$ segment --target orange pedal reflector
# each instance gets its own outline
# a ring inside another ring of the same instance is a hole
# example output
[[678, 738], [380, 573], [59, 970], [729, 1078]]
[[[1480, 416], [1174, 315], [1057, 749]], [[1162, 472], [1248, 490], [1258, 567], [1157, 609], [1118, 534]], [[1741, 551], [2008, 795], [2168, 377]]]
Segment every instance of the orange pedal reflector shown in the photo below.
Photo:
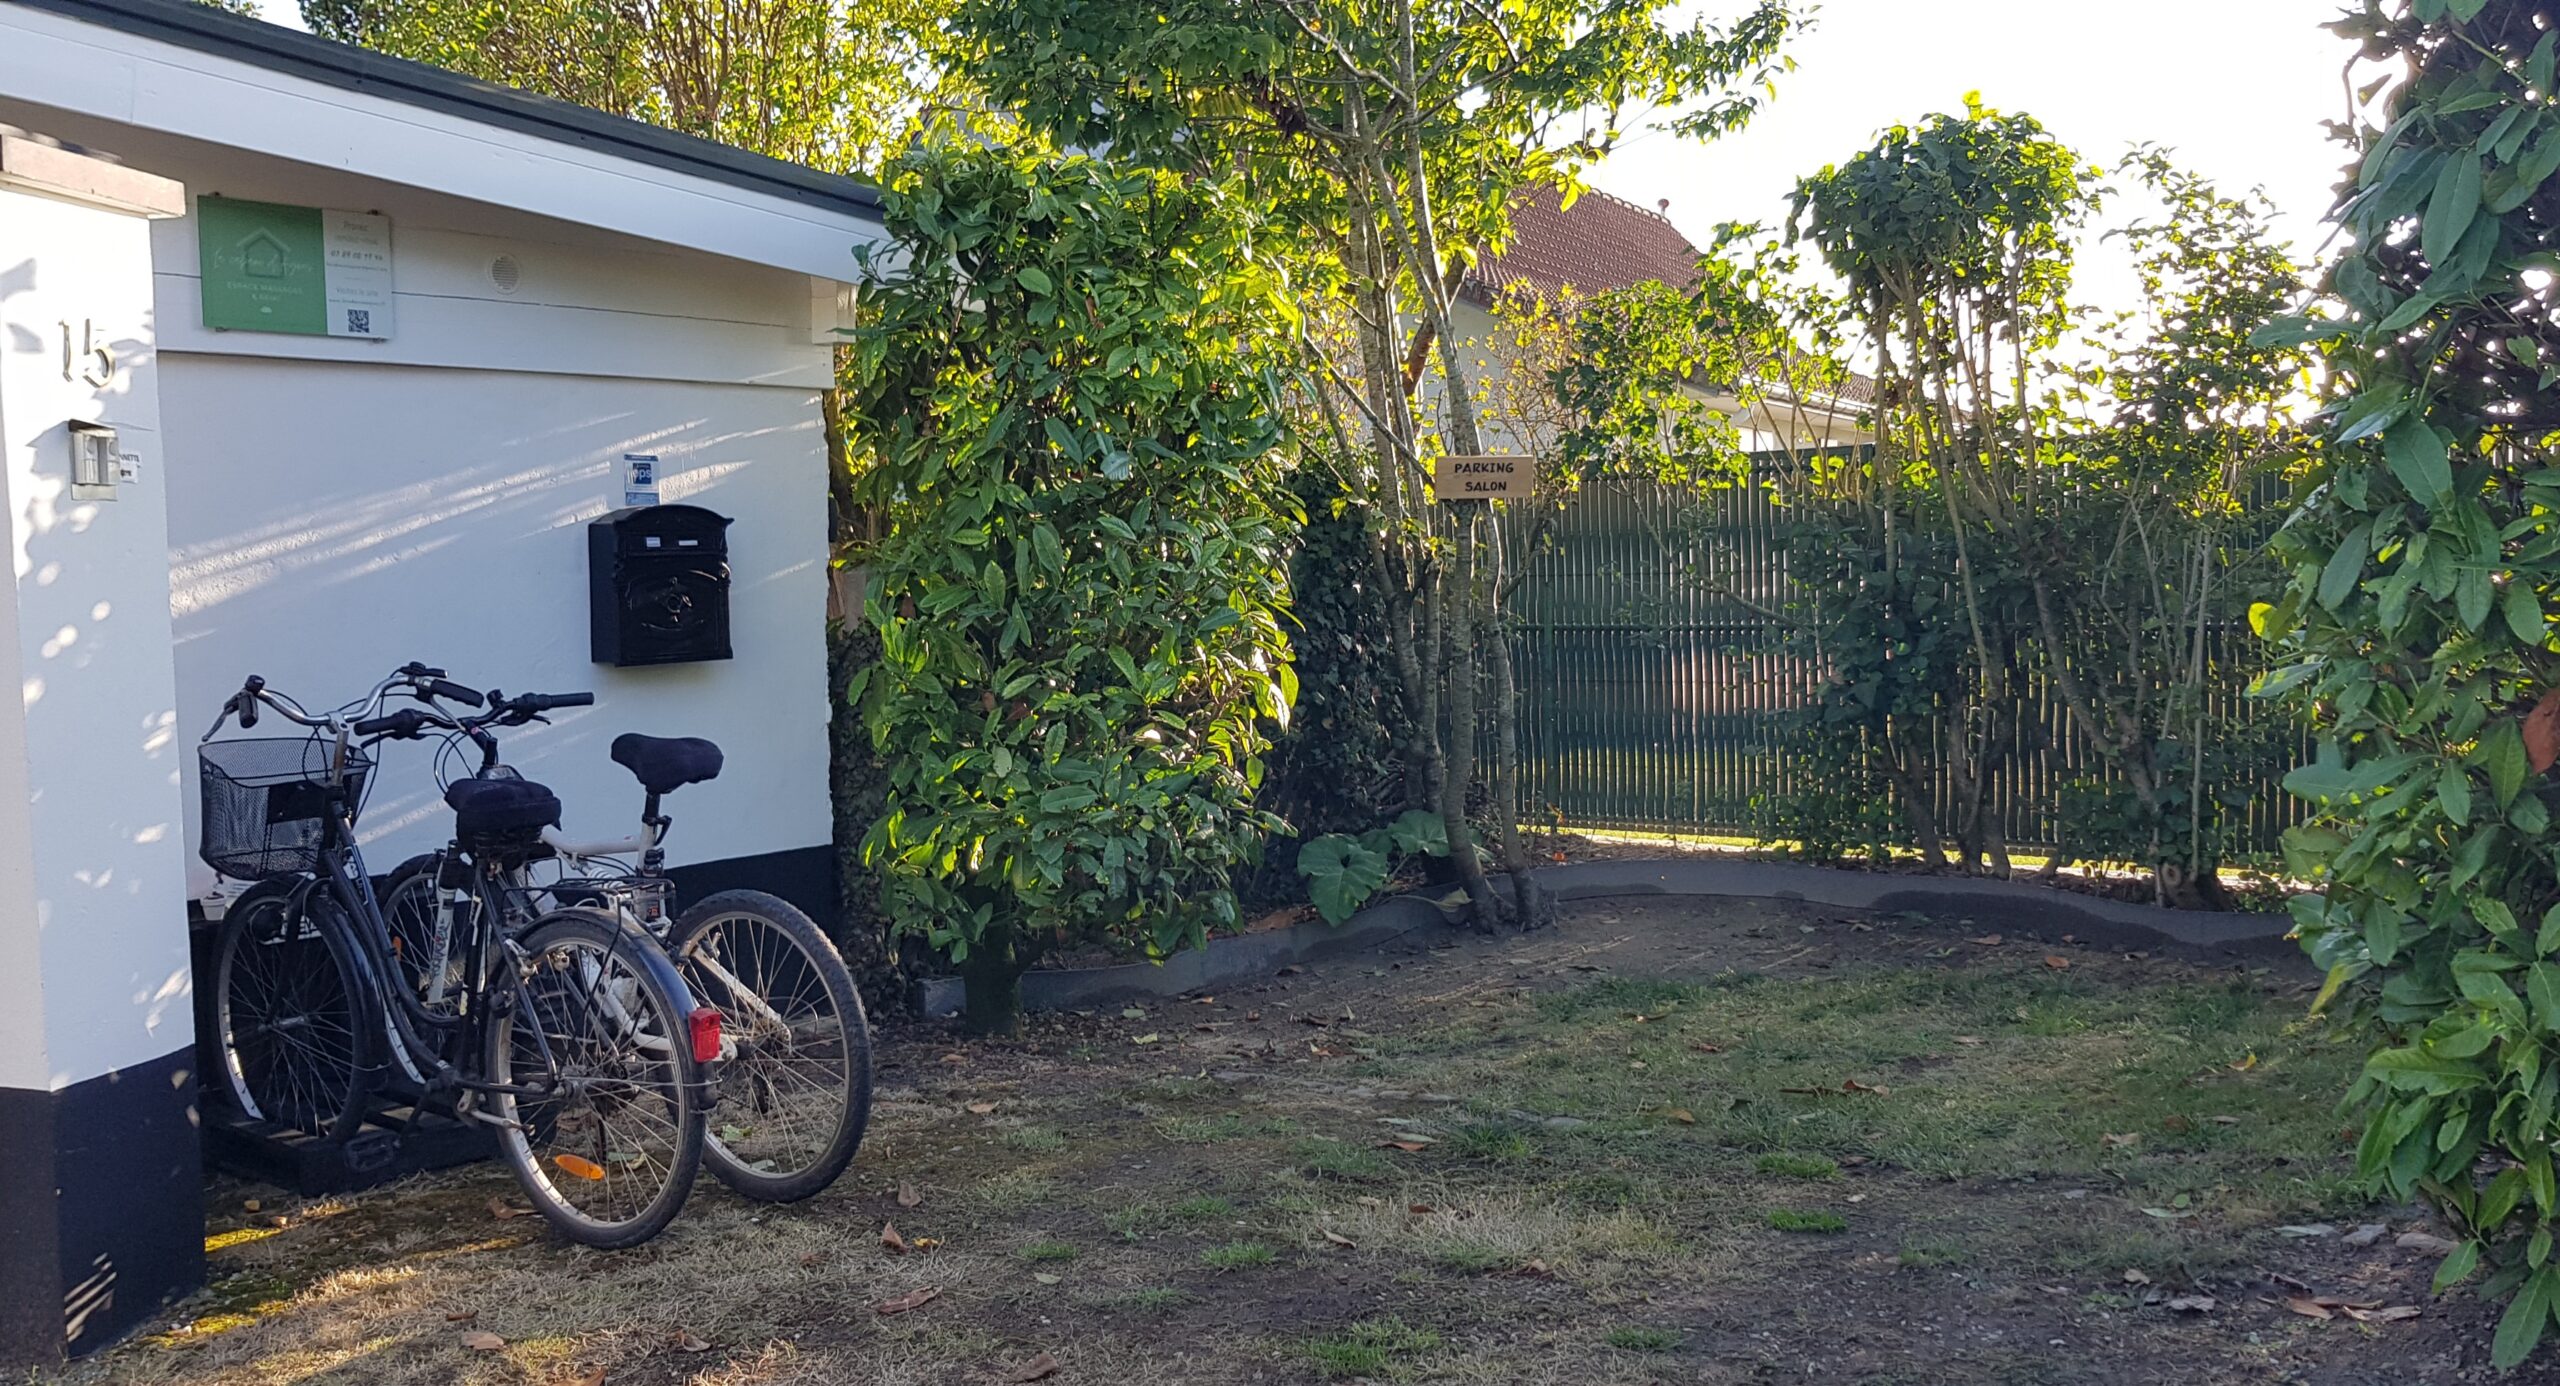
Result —
[[554, 1163], [565, 1172], [586, 1180], [601, 1181], [606, 1177], [606, 1170], [600, 1165], [581, 1156], [566, 1154], [554, 1155]]

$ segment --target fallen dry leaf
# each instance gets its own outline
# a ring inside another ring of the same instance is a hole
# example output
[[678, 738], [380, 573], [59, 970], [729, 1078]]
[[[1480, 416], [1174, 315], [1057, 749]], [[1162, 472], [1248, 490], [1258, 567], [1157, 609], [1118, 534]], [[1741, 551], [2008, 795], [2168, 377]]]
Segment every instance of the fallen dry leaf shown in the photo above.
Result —
[[446, 1313], [445, 1318], [448, 1323], [463, 1323], [473, 1321], [477, 1315], [477, 1310], [458, 1310]]
[[2152, 1283], [2150, 1277], [2138, 1268], [2127, 1268], [2123, 1275], [2124, 1283], [2135, 1285], [2146, 1285]]
[[798, 1259], [801, 1268], [812, 1268], [818, 1265], [821, 1259], [820, 1254], [814, 1251], [802, 1253]]
[[2351, 1320], [2363, 1323], [2384, 1323], [2412, 1319], [2422, 1316], [2420, 1307], [2412, 1305], [2401, 1305], [2369, 1309], [2348, 1306], [2343, 1310]]
[[711, 1350], [712, 1344], [687, 1329], [680, 1329], [672, 1341], [672, 1345], [681, 1352], [697, 1354]]
[[462, 1346], [475, 1351], [491, 1352], [503, 1349], [506, 1345], [506, 1340], [498, 1335], [484, 1331], [475, 1331], [462, 1335], [461, 1340]]
[[967, 1063], [966, 1056], [958, 1051], [942, 1055], [939, 1062], [950, 1065], [959, 1065]]
[[1533, 1259], [1523, 1264], [1515, 1273], [1522, 1276], [1541, 1277], [1549, 1277], [1552, 1273], [1546, 1262], [1541, 1259]]
[[896, 1196], [896, 1203], [903, 1208], [913, 1208], [919, 1206], [923, 1200], [923, 1195], [913, 1182], [902, 1182]]
[[532, 1208], [509, 1204], [502, 1198], [492, 1197], [487, 1205], [490, 1216], [502, 1220], [511, 1219], [536, 1215]]
[[1842, 1090], [1847, 1093], [1864, 1093], [1880, 1096], [1890, 1096], [1891, 1090], [1888, 1086], [1864, 1084], [1854, 1079], [1844, 1080]]
[[256, 1213], [262, 1210], [262, 1204], [260, 1199], [251, 1198], [243, 1201], [242, 1206], [244, 1212]]
[[886, 1301], [877, 1306], [876, 1312], [884, 1316], [905, 1313], [920, 1307], [941, 1295], [940, 1287], [927, 1286]]
[[2102, 1135], [2102, 1143], [2109, 1147], [2125, 1148], [2137, 1145], [2140, 1139], [2139, 1133], [2107, 1133]]
[[1410, 1153], [1426, 1150], [1426, 1143], [1408, 1140], [1390, 1140], [1381, 1143], [1380, 1148], [1393, 1149]]
[[1324, 1229], [1322, 1233], [1324, 1240], [1330, 1244], [1345, 1248], [1356, 1248], [1357, 1243], [1351, 1239], [1328, 1229]]
[[1669, 1114], [1674, 1121], [1685, 1125], [1696, 1124], [1696, 1119], [1694, 1113], [1684, 1108], [1676, 1108], [1671, 1110]]
[[1158, 1032], [1151, 1032], [1146, 1034], [1133, 1037], [1131, 1042], [1136, 1045], [1153, 1045], [1160, 1041], [1162, 1035]]
[[898, 1232], [893, 1223], [885, 1224], [879, 1236], [880, 1243], [892, 1253], [903, 1254], [910, 1249], [908, 1244]]
[[2331, 1310], [2316, 1300], [2300, 1296], [2288, 1296], [2284, 1302], [2284, 1306], [2293, 1313], [2309, 1318], [2320, 1320], [2329, 1320], [2335, 1317]]
[[927, 1252], [939, 1247], [943, 1244], [941, 1240], [933, 1237], [918, 1237], [911, 1240], [909, 1244], [914, 1251], [921, 1252]]
[[1373, 1208], [1380, 1208], [1384, 1206], [1383, 1200], [1372, 1196], [1362, 1196], [1356, 1200], [1362, 1206]]
[[1046, 1378], [1058, 1371], [1060, 1364], [1051, 1353], [1044, 1351], [1031, 1359], [1012, 1369], [1003, 1380], [1009, 1383], [1026, 1383]]
[[2057, 955], [2047, 955], [2043, 961], [2046, 967], [2053, 970], [2067, 970], [2071, 965], [2070, 959]]
[[966, 1112], [977, 1115], [988, 1115], [997, 1109], [997, 1103], [990, 1101], [974, 1101], [966, 1104]]
[[1985, 947], [1995, 947], [2001, 945], [2003, 939], [2000, 934], [1994, 933], [1977, 937], [1967, 938], [1966, 942]]
[[1954, 1043], [1965, 1046], [1981, 1046], [1986, 1042], [1982, 1037], [1974, 1036], [1959, 1035], [1954, 1037]]
[[1036, 1283], [1046, 1286], [1054, 1286], [1062, 1283], [1063, 1277], [1055, 1274], [1043, 1272], [1034, 1272], [1033, 1277]]
[[2214, 1124], [2228, 1126], [2236, 1126], [2242, 1121], [2238, 1116], [2230, 1115], [2216, 1115], [2209, 1119]]
[[2194, 1130], [2194, 1123], [2187, 1117], [2177, 1114], [2171, 1114], [2163, 1119], [2161, 1123], [2162, 1129], [2173, 1133], [2185, 1133]]
[[1704, 1054], [1717, 1054], [1723, 1052], [1721, 1046], [1709, 1043], [1698, 1042], [1690, 1046], [1693, 1051]]
[[1417, 1202], [1408, 1204], [1408, 1213], [1414, 1215], [1426, 1215], [1436, 1211], [1435, 1205]]
[[1262, 1013], [1258, 1010], [1249, 1010], [1245, 1018], [1249, 1022], [1257, 1022], [1262, 1020]]
[[2211, 1296], [2198, 1294], [2174, 1297], [2167, 1301], [2167, 1307], [2175, 1312], [2194, 1313], [2209, 1312], [2217, 1306], [2217, 1300]]
[[2446, 1238], [2423, 1232], [2414, 1231], [2401, 1234], [2393, 1242], [2397, 1248], [2441, 1255], [2447, 1255], [2456, 1250], [2459, 1244]]
[[2257, 1054], [2253, 1051], [2246, 1054], [2241, 1060], [2232, 1063], [2228, 1066], [2233, 1072], [2244, 1072], [2254, 1069], [2259, 1062]]
[[2530, 767], [2538, 773], [2549, 770], [2560, 757], [2560, 687], [2545, 693], [2523, 719], [2522, 738]]

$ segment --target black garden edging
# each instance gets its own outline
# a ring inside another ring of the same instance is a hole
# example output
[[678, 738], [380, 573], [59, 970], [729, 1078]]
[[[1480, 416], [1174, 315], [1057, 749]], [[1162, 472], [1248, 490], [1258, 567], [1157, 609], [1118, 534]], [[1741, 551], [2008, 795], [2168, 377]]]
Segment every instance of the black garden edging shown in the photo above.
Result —
[[[2298, 958], [2286, 914], [2164, 910], [2025, 882], [1861, 871], [1794, 863], [1698, 858], [1587, 862], [1544, 867], [1535, 874], [1559, 901], [1634, 896], [1774, 898], [1879, 913], [1922, 913], [1967, 919], [1977, 925], [2051, 942], [2068, 935], [2078, 942], [2111, 949], [2175, 949], [2275, 959]], [[1437, 934], [1454, 927], [1451, 913], [1409, 894], [1390, 898], [1359, 912], [1339, 928], [1315, 921], [1269, 932], [1220, 938], [1158, 964], [1142, 963], [1095, 968], [1034, 970], [1021, 979], [1025, 1011], [1063, 1011], [1134, 999], [1168, 998], [1268, 975], [1281, 966], [1372, 949], [1418, 932]], [[958, 978], [930, 978], [919, 983], [919, 1008], [927, 1017], [949, 1017], [962, 1009], [962, 986]]]

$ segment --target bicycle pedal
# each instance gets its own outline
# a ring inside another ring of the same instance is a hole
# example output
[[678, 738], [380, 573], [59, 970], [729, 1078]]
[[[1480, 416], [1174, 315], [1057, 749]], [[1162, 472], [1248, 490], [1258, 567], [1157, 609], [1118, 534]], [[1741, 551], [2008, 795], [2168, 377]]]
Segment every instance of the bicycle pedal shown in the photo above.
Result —
[[370, 1173], [387, 1167], [396, 1161], [402, 1144], [394, 1133], [380, 1130], [364, 1130], [349, 1138], [343, 1146], [342, 1160], [351, 1173]]

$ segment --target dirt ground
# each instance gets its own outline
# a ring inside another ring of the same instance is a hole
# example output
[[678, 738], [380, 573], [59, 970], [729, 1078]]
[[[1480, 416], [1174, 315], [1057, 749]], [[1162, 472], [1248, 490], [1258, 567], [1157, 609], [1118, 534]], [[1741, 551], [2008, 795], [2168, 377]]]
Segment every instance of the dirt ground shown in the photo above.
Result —
[[2492, 1313], [2465, 1293], [2431, 1301], [2425, 1219], [2357, 1194], [2335, 1105], [2357, 1058], [2301, 1019], [2310, 985], [2299, 973], [1983, 934], [1966, 921], [1864, 916], [1772, 902], [1623, 899], [1575, 903], [1555, 930], [1494, 938], [1433, 934], [1210, 996], [1037, 1020], [1019, 1043], [964, 1043], [933, 1026], [884, 1033], [874, 1134], [838, 1189], [785, 1210], [748, 1206], [706, 1178], [678, 1226], [638, 1252], [593, 1254], [557, 1243], [496, 1169], [454, 1172], [351, 1198], [312, 1202], [229, 1182], [209, 1190], [214, 1287], [149, 1334], [67, 1374], [73, 1382], [444, 1383], [1297, 1383], [1345, 1380], [1508, 1383], [2384, 1384], [2560, 1381], [2553, 1362], [2500, 1378], [2485, 1365]]

